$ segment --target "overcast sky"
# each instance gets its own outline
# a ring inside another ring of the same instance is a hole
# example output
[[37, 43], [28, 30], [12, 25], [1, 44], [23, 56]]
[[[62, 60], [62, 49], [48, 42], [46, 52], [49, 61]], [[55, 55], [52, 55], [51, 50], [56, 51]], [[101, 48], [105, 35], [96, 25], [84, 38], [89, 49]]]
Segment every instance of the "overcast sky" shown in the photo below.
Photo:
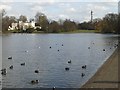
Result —
[[[96, 18], [101, 18], [106, 15], [104, 14], [111, 13], [118, 13], [118, 0], [0, 0], [0, 10], [3, 9], [5, 9], [7, 13], [7, 15], [12, 16], [16, 16], [17, 18], [21, 15], [24, 15], [28, 17], [29, 18], [34, 18], [36, 12], [41, 12], [47, 15], [48, 19], [56, 20], [61, 19], [69, 19], [74, 20], [79, 22], [88, 21], [90, 20], [90, 15], [91, 9], [93, 12], [93, 17]], [[65, 1], [67, 2], [64, 2]]]

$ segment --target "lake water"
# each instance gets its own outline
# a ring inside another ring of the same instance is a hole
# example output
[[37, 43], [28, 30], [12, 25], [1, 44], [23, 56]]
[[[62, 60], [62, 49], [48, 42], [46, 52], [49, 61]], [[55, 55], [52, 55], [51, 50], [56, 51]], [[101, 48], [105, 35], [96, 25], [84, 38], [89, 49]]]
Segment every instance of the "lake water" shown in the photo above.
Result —
[[[7, 75], [3, 75], [2, 78], [2, 87], [7, 88], [50, 88], [54, 87], [61, 88], [80, 88], [87, 80], [91, 78], [91, 77], [104, 62], [113, 52], [115, 50], [114, 45], [114, 44], [118, 42], [117, 37], [117, 35], [105, 34], [98, 34], [90, 33], [92, 34], [84, 33], [86, 34], [83, 33], [79, 34], [11, 34], [0, 36], [0, 39], [2, 39], [2, 49], [0, 48], [2, 51], [2, 68], [7, 68]], [[32, 81], [30, 80], [39, 80], [39, 83], [37, 84], [32, 85], [30, 82]], [[87, 65], [87, 66], [86, 70], [82, 69], [82, 65]], [[10, 65], [14, 65], [13, 70], [9, 69]], [[70, 68], [69, 72], [65, 70], [66, 66]], [[12, 56], [12, 60], [8, 60], [8, 56]], [[34, 73], [35, 69], [39, 70], [39, 73]], [[85, 77], [81, 77], [81, 73], [85, 73]], [[25, 62], [25, 66], [21, 66], [20, 64]], [[67, 60], [71, 60], [72, 62], [70, 65]], [[87, 48], [90, 47], [90, 49]], [[105, 51], [102, 50], [105, 49]]]

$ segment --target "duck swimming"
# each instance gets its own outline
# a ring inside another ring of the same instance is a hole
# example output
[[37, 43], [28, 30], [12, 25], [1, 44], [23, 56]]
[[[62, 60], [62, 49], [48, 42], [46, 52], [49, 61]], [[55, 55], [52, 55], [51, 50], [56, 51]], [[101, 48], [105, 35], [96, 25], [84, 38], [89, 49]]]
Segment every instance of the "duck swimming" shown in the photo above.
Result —
[[68, 63], [71, 63], [71, 60], [69, 60]]
[[12, 56], [11, 56], [9, 57], [8, 58], [8, 59], [12, 59]]
[[21, 63], [21, 66], [24, 66], [25, 64], [26, 63]]

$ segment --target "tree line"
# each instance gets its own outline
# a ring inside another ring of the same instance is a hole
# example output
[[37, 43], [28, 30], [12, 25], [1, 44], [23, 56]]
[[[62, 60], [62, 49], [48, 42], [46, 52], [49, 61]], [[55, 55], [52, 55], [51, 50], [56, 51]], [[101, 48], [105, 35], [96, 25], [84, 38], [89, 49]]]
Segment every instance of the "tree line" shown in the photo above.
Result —
[[[29, 28], [25, 31], [24, 32], [28, 32], [28, 31], [32, 32], [36, 31], [40, 31], [48, 33], [52, 33], [67, 32], [78, 30], [96, 30], [97, 32], [106, 33], [120, 33], [120, 13], [119, 15], [117, 14], [112, 13], [106, 14], [103, 18], [99, 18], [93, 19], [92, 23], [91, 21], [79, 23], [69, 19], [64, 20], [60, 19], [57, 21], [53, 20], [49, 20], [45, 14], [40, 12], [37, 12], [35, 16], [35, 19], [32, 19], [32, 17], [29, 21], [35, 21], [36, 27], [37, 27], [39, 28], [34, 29], [30, 28], [32, 27]], [[16, 23], [20, 21], [26, 22], [27, 20], [28, 22], [28, 20], [26, 16], [24, 15], [20, 15], [19, 18], [17, 18], [14, 16], [8, 16], [7, 17], [6, 12], [3, 8], [2, 13], [2, 31], [4, 32], [8, 31], [8, 27], [11, 26], [11, 23]], [[21, 32], [22, 32], [24, 31], [20, 29], [18, 30]], [[40, 29], [39, 26], [41, 27]]]

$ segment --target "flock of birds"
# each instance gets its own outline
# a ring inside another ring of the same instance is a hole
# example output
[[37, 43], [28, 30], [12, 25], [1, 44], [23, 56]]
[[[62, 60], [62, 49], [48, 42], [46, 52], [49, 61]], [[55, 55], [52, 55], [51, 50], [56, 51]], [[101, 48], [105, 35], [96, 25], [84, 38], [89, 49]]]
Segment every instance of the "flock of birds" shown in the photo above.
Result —
[[[6, 75], [7, 73], [7, 69], [5, 68], [4, 67], [1, 71], [2, 76], [3, 75]], [[34, 84], [38, 84], [39, 82], [39, 80], [31, 80], [31, 82], [29, 83]], [[65, 71], [69, 71], [71, 69], [69, 67], [65, 67]], [[85, 69], [87, 68], [87, 65], [84, 65], [80, 68]], [[14, 58], [11, 56], [7, 58], [10, 60], [12, 60]], [[25, 66], [26, 63], [25, 62], [20, 64], [21, 66]], [[66, 63], [71, 64], [72, 62], [72, 60], [68, 60], [68, 62]], [[14, 67], [12, 64], [9, 68], [9, 69], [13, 69]], [[85, 75], [85, 73], [81, 73], [81, 77], [84, 77]], [[118, 47], [118, 44], [114, 44], [114, 48]], [[39, 73], [39, 70], [35, 70], [34, 73]], [[59, 52], [61, 50], [58, 49], [57, 51]], [[53, 48], [51, 47], [50, 45], [49, 49]], [[88, 49], [91, 49], [91, 47], [88, 47]], [[106, 49], [103, 49], [103, 51], [106, 51]], [[60, 46], [65, 46], [63, 44]], [[29, 51], [24, 51], [27, 52]], [[110, 42], [109, 41], [109, 43], [110, 43]], [[120, 42], [119, 41], [119, 43], [120, 43]], [[94, 44], [94, 43], [93, 42], [93, 44]], [[56, 45], [57, 45], [57, 44], [56, 43]], [[110, 49], [111, 49], [111, 48], [110, 47]]]

